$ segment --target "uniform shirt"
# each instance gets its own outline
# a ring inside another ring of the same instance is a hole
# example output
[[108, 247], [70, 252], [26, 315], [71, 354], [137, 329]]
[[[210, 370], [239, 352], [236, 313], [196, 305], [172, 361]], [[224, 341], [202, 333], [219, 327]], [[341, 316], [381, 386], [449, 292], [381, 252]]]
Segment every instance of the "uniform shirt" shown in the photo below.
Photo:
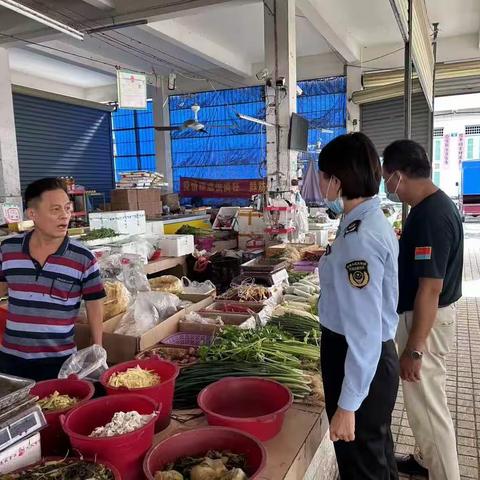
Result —
[[463, 227], [460, 213], [450, 198], [443, 191], [439, 190], [412, 208], [407, 219], [400, 242], [399, 269], [399, 280], [400, 294], [398, 312], [402, 313], [413, 310], [420, 278], [444, 279], [443, 287], [439, 300], [439, 307], [445, 307], [459, 300], [462, 294], [463, 254]]
[[321, 296], [319, 302], [319, 314], [321, 324], [330, 330], [346, 337], [348, 348], [344, 368], [345, 374], [338, 406], [349, 411], [356, 411], [367, 396], [378, 365], [383, 342], [393, 339], [398, 325], [398, 316], [396, 312], [398, 297], [398, 242], [392, 227], [382, 212], [379, 199], [375, 196], [359, 205], [346, 215], [341, 222], [336, 240], [320, 261], [319, 269], [321, 289]]
[[0, 281], [7, 282], [9, 299], [6, 327], [0, 349], [4, 353], [27, 359], [36, 359], [67, 356], [75, 352], [74, 335], [74, 324], [77, 317], [82, 299], [86, 301], [101, 299], [105, 294], [95, 257], [89, 250], [80, 244], [66, 237], [56, 253], [48, 257], [43, 267], [30, 256], [29, 249], [30, 233], [6, 239], [0, 246]]

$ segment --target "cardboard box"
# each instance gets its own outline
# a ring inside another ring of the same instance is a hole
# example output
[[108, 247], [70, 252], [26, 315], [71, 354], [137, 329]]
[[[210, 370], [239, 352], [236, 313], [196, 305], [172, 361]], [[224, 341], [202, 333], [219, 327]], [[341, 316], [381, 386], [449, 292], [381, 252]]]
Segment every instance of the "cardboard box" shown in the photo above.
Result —
[[238, 229], [239, 233], [244, 234], [257, 234], [264, 235], [264, 233], [266, 226], [263, 213], [256, 211], [251, 208], [241, 208], [238, 213]]
[[[132, 360], [141, 351], [153, 346], [168, 336], [178, 332], [179, 321], [183, 318], [187, 312], [199, 310], [205, 308], [213, 301], [213, 297], [205, 295], [181, 295], [180, 299], [189, 300], [195, 302], [193, 305], [181, 310], [172, 316], [168, 318], [152, 329], [139, 336], [122, 335], [113, 333], [122, 319], [124, 314], [119, 315], [108, 320], [103, 323], [103, 346], [107, 352], [107, 360], [109, 364], [114, 364]], [[85, 348], [91, 344], [90, 331], [89, 325], [78, 323], [75, 326], [75, 340], [78, 349]]]
[[41, 458], [41, 451], [40, 432], [33, 435], [22, 441], [18, 442], [0, 453], [0, 474], [3, 475], [39, 462]]
[[111, 205], [113, 210], [128, 210], [132, 211], [143, 210], [147, 218], [152, 218], [159, 217], [162, 213], [162, 206], [161, 193], [160, 189], [153, 189], [117, 189], [112, 191], [111, 196]]

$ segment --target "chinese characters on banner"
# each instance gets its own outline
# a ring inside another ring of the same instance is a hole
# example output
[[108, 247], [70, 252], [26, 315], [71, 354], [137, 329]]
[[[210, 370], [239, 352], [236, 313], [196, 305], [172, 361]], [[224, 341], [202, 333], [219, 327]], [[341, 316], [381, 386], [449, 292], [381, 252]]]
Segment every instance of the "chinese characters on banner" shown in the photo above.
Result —
[[465, 142], [465, 135], [462, 133], [460, 133], [458, 139], [458, 160], [459, 164], [461, 164], [464, 158]]
[[266, 192], [266, 181], [263, 179], [249, 179], [227, 180], [215, 180], [195, 178], [180, 177], [180, 195], [187, 197], [193, 197], [216, 198], [231, 197], [235, 198], [242, 197], [249, 197]]
[[447, 165], [449, 164], [449, 160], [450, 140], [451, 135], [447, 134], [448, 135], [444, 135], [443, 139], [444, 145], [444, 164]]

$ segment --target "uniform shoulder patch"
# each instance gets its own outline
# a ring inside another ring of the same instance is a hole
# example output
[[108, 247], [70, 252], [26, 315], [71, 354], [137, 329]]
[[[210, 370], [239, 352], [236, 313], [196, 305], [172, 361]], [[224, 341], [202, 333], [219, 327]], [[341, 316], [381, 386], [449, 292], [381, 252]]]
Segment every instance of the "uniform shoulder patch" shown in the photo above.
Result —
[[361, 289], [367, 286], [370, 280], [368, 269], [368, 263], [363, 260], [357, 260], [346, 264], [346, 268], [348, 273], [348, 278], [351, 285], [356, 288]]
[[358, 231], [361, 223], [361, 220], [356, 220], [352, 222], [345, 228], [344, 233], [344, 237], [348, 236], [347, 235]]

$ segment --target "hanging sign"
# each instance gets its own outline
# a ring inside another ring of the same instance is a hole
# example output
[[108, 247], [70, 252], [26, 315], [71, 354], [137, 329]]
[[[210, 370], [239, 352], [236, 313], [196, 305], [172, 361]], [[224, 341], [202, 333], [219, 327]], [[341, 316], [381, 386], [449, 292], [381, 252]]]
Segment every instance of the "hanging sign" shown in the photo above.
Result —
[[190, 197], [219, 198], [230, 197], [228, 198], [249, 197], [266, 192], [266, 181], [263, 179], [249, 179], [227, 180], [219, 180], [182, 177], [180, 177], [180, 192], [182, 196]]
[[2, 211], [1, 212], [3, 216], [4, 222], [2, 223], [8, 223], [6, 224], [15, 223], [22, 221], [22, 214], [19, 207], [17, 205], [7, 204], [2, 204], [1, 207], [2, 207]]
[[118, 102], [120, 108], [133, 109], [147, 109], [147, 97], [146, 76], [145, 74], [133, 72], [125, 70], [117, 70], [117, 80]]

